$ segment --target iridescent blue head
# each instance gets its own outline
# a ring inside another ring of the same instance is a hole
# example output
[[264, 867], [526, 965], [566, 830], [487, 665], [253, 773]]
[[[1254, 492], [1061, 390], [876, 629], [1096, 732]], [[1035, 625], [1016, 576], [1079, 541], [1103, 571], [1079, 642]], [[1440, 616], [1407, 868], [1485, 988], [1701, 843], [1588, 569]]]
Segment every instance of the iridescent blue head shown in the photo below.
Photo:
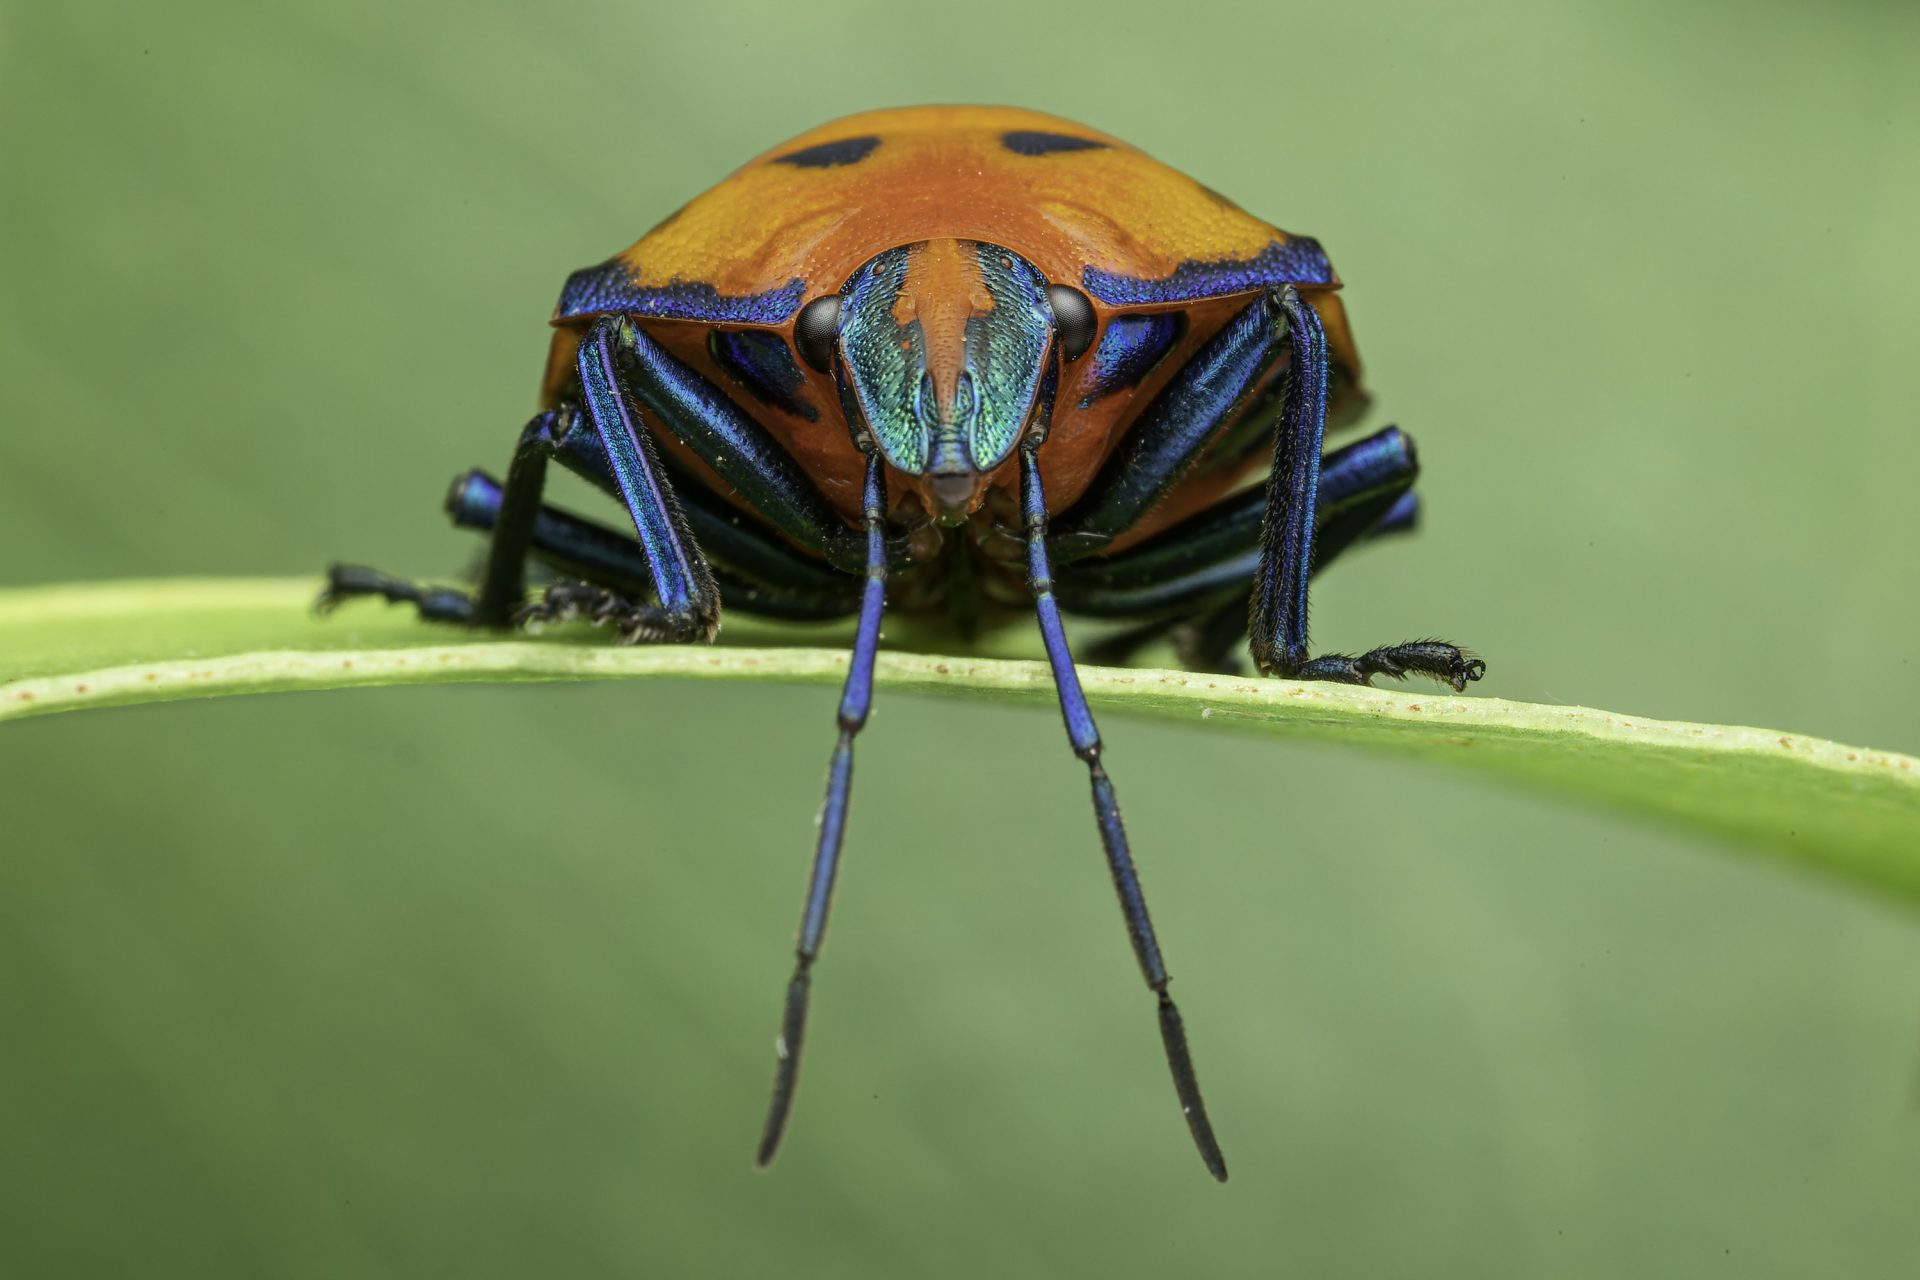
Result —
[[1076, 291], [1052, 286], [1034, 265], [999, 245], [938, 238], [882, 252], [855, 272], [835, 299], [822, 299], [803, 311], [796, 338], [815, 367], [827, 367], [836, 341], [843, 402], [856, 430], [864, 427], [892, 468], [924, 481], [917, 485], [934, 516], [954, 521], [978, 506], [988, 476], [1012, 454], [1039, 405], [1050, 344], [1059, 325], [1064, 355], [1078, 355], [1092, 331], [1092, 309]]

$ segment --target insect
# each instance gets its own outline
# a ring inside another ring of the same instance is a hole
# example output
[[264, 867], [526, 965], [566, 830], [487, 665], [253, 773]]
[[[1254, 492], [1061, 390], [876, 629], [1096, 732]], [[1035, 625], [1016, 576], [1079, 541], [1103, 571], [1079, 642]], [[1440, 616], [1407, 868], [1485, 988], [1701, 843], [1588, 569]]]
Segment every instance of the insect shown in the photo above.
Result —
[[[825, 932], [850, 797], [854, 740], [867, 720], [883, 610], [935, 614], [961, 639], [1021, 612], [1037, 621], [1072, 749], [1088, 768], [1097, 829], [1139, 966], [1152, 995], [1179, 1103], [1207, 1170], [1224, 1181], [1227, 1168], [1207, 1114], [1062, 614], [1126, 621], [1094, 654], [1115, 661], [1166, 637], [1193, 668], [1226, 669], [1243, 639], [1262, 674], [1353, 683], [1419, 673], [1463, 690], [1485, 664], [1455, 645], [1425, 639], [1347, 656], [1308, 649], [1308, 580], [1356, 541], [1412, 526], [1417, 463], [1412, 440], [1391, 426], [1323, 457], [1324, 429], [1357, 419], [1367, 400], [1335, 273], [1317, 240], [1283, 232], [1118, 139], [1052, 116], [1001, 107], [927, 107], [869, 112], [824, 125], [758, 157], [654, 227], [629, 250], [568, 277], [557, 306], [540, 410], [522, 431], [502, 483], [477, 470], [457, 477], [446, 503], [455, 524], [490, 534], [476, 590], [427, 589], [361, 566], [333, 565], [321, 606], [366, 594], [413, 605], [424, 619], [489, 628], [588, 619], [635, 643], [711, 642], [726, 608], [779, 619], [857, 618], [757, 1163], [775, 1158], [795, 1095], [814, 966]], [[542, 504], [544, 474], [557, 461], [623, 504], [631, 534]], [[529, 558], [560, 575], [530, 603]]]

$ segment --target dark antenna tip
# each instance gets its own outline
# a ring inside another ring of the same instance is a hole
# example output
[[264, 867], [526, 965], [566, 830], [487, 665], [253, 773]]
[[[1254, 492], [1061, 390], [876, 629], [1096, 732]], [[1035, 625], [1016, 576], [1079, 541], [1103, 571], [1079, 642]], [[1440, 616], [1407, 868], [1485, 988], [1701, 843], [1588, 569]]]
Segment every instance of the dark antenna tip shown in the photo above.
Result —
[[766, 1170], [777, 1155], [786, 1127], [796, 1087], [809, 1001], [809, 978], [804, 963], [795, 972], [788, 987], [780, 1034], [776, 1041], [776, 1069], [769, 1107], [756, 1155], [756, 1168]]
[[776, 1069], [769, 1106], [756, 1157], [756, 1166], [765, 1170], [775, 1159], [787, 1125], [798, 1078], [809, 1000], [809, 970], [823, 942], [846, 821], [852, 779], [853, 739], [867, 720], [873, 689], [873, 673], [885, 600], [886, 561], [884, 457], [875, 449], [867, 453], [862, 506], [866, 538], [866, 572], [857, 631], [837, 714], [838, 740], [831, 760], [818, 826], [817, 841], [796, 948], [796, 965], [787, 991], [780, 1033], [776, 1041]]
[[1229, 1179], [1224, 1156], [1215, 1137], [1200, 1091], [1187, 1042], [1182, 1018], [1170, 996], [1163, 987], [1159, 992], [1159, 1022], [1168, 1061], [1181, 1107], [1196, 1146], [1208, 1171], [1218, 1181], [1224, 1183]]

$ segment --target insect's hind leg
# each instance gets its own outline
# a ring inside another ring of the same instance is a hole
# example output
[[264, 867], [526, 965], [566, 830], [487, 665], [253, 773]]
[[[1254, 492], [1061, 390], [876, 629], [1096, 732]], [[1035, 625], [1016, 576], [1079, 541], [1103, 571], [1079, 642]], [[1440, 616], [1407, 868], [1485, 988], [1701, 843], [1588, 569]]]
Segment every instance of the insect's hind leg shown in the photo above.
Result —
[[411, 603], [423, 620], [499, 628], [510, 626], [524, 601], [526, 563], [540, 509], [547, 465], [564, 430], [561, 412], [551, 410], [537, 415], [523, 429], [511, 461], [478, 592], [472, 593], [446, 588], [424, 588], [368, 567], [335, 563], [329, 567], [327, 583], [315, 606], [325, 613], [346, 599], [373, 595], [392, 603]]
[[[1182, 667], [1192, 671], [1232, 675], [1243, 672], [1241, 657], [1249, 632], [1248, 592], [1244, 587], [1169, 629], [1173, 645]], [[1312, 573], [1316, 577], [1344, 551], [1357, 543], [1411, 530], [1417, 518], [1418, 504], [1408, 476], [1405, 486], [1368, 498], [1330, 516], [1320, 526], [1315, 545]]]
[[[598, 438], [617, 492], [632, 521], [657, 603], [631, 599], [622, 593], [588, 584], [563, 584], [538, 605], [523, 609], [526, 562], [539, 516], [546, 467], [578, 411], [565, 408], [537, 417], [525, 432], [511, 464], [479, 594], [463, 618], [451, 593], [432, 598], [433, 618], [503, 626], [515, 620], [584, 616], [617, 623], [623, 641], [677, 643], [712, 640], [719, 623], [720, 597], [713, 573], [693, 536], [641, 416], [640, 402], [618, 365], [620, 352], [635, 340], [635, 330], [621, 317], [609, 314], [598, 319], [578, 347], [576, 363], [580, 400]], [[347, 595], [374, 594], [421, 605], [430, 595], [372, 571], [337, 567], [319, 603], [323, 610]], [[459, 481], [449, 501], [458, 503]]]
[[[1249, 554], [1233, 557], [1246, 568], [1230, 563], [1225, 567], [1237, 569], [1238, 585], [1206, 594], [1185, 590], [1179, 578], [1168, 582], [1169, 593], [1182, 601], [1179, 612], [1167, 613], [1105, 635], [1079, 651], [1083, 661], [1100, 665], [1129, 666], [1143, 648], [1170, 637], [1183, 670], [1221, 674], [1237, 674], [1244, 671], [1234, 652], [1243, 648], [1248, 634], [1247, 603], [1252, 568]], [[1341, 513], [1323, 523], [1315, 554], [1314, 573], [1317, 577], [1347, 546], [1405, 532], [1414, 527], [1419, 506], [1409, 489], [1383, 505], [1370, 504], [1372, 511]], [[1205, 581], [1213, 576], [1204, 566], [1188, 579]]]
[[[1102, 638], [1083, 652], [1088, 661], [1123, 665], [1145, 646], [1170, 635], [1185, 669], [1230, 674], [1241, 669], [1231, 654], [1246, 638], [1249, 584], [1258, 562], [1266, 496], [1262, 490], [1248, 490], [1114, 557], [1087, 561], [1062, 571], [1058, 585], [1068, 607], [1102, 616], [1146, 615], [1146, 621]], [[1316, 577], [1352, 545], [1412, 528], [1419, 508], [1412, 489], [1420, 470], [1412, 438], [1391, 426], [1325, 456], [1316, 499], [1318, 517], [1312, 571]]]

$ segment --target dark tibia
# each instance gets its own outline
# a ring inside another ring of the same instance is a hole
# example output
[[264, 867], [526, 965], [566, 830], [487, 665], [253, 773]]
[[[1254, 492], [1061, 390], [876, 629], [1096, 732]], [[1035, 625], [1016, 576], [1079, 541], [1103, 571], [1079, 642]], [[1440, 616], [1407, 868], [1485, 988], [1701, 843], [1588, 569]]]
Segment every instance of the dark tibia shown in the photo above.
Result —
[[[1376, 649], [1355, 659], [1342, 655], [1310, 658], [1307, 633], [1308, 580], [1315, 566], [1316, 502], [1327, 401], [1327, 354], [1324, 334], [1316, 311], [1290, 285], [1278, 291], [1276, 302], [1287, 323], [1292, 347], [1292, 362], [1266, 490], [1266, 516], [1261, 535], [1262, 548], [1249, 609], [1250, 651], [1261, 673], [1292, 678], [1367, 683], [1372, 675], [1424, 674], [1442, 680], [1458, 690], [1484, 673], [1485, 664], [1456, 646], [1436, 641], [1422, 641]], [[1381, 495], [1362, 505], [1349, 522], [1334, 521], [1329, 534], [1349, 542], [1394, 513], [1398, 500]]]
[[1274, 459], [1267, 483], [1261, 554], [1255, 578], [1250, 613], [1251, 651], [1257, 667], [1264, 673], [1297, 671], [1306, 658], [1308, 583], [1312, 566], [1317, 494], [1327, 402], [1327, 353], [1324, 333], [1316, 311], [1289, 285], [1278, 291], [1278, 306], [1287, 323], [1292, 352], [1288, 382], [1275, 439]]
[[491, 537], [475, 610], [476, 620], [485, 626], [505, 626], [523, 602], [526, 593], [525, 570], [530, 541], [541, 503], [547, 464], [554, 452], [554, 441], [564, 428], [559, 412], [551, 411], [536, 416], [525, 428], [511, 460], [503, 492], [500, 515]]
[[499, 495], [485, 567], [478, 597], [452, 589], [426, 589], [368, 568], [335, 564], [329, 568], [327, 585], [315, 605], [327, 612], [342, 601], [357, 596], [377, 596], [393, 603], [412, 603], [423, 620], [505, 628], [523, 601], [525, 564], [545, 478], [545, 469], [561, 427], [556, 410], [539, 414], [524, 427], [510, 463], [507, 483]]
[[[621, 631], [627, 638], [682, 642], [711, 639], [719, 623], [719, 594], [710, 569], [687, 525], [674, 491], [665, 478], [658, 453], [620, 370], [621, 345], [634, 333], [630, 322], [610, 315], [597, 320], [577, 351], [576, 366], [586, 410], [599, 436], [648, 565], [659, 606], [642, 622], [638, 606], [628, 615], [635, 622]], [[514, 500], [510, 487], [507, 502], [510, 511]]]

